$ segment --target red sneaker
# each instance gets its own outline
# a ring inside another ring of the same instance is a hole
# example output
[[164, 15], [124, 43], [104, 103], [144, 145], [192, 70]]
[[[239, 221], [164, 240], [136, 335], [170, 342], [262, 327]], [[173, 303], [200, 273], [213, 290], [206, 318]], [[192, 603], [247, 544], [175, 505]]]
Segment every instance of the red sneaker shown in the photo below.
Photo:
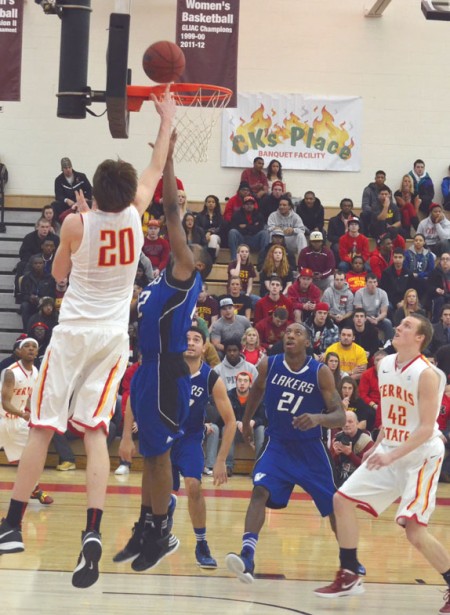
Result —
[[439, 614], [450, 614], [450, 587], [446, 592], [444, 597], [445, 603], [441, 609], [440, 608]]
[[315, 595], [322, 598], [333, 598], [351, 595], [359, 595], [365, 592], [361, 577], [351, 571], [343, 569], [339, 569], [336, 575], [335, 581], [330, 585], [314, 590]]
[[53, 498], [43, 491], [37, 486], [34, 490], [29, 498], [39, 500], [40, 503], [44, 505], [49, 505], [53, 503], [54, 502]]

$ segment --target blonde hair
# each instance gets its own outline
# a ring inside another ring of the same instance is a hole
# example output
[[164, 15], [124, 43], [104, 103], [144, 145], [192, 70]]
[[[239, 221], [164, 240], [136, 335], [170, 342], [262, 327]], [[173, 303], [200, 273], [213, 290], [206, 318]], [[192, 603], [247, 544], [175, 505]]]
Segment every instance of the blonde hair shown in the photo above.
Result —
[[403, 188], [403, 182], [407, 179], [409, 183], [409, 189], [412, 195], [413, 193], [414, 195], [414, 184], [412, 179], [410, 175], [407, 174], [402, 177], [402, 179], [400, 189], [401, 192]]
[[[405, 293], [403, 299], [402, 306], [405, 316], [409, 316], [416, 312], [417, 310], [422, 308], [421, 307], [417, 291], [413, 288], [409, 288]], [[408, 294], [412, 292], [414, 292], [416, 297], [416, 301], [415, 308], [413, 309], [408, 308], [407, 299]]]
[[177, 196], [183, 196], [185, 199], [184, 205], [180, 207], [180, 216], [182, 220], [187, 212], [188, 214], [188, 202], [186, 192], [183, 190], [178, 189], [177, 192]]
[[249, 327], [244, 333], [241, 340], [243, 348], [246, 346], [247, 336], [249, 332], [255, 333], [257, 337], [257, 340], [255, 348], [260, 348], [260, 338], [259, 333], [256, 328], [252, 327]]

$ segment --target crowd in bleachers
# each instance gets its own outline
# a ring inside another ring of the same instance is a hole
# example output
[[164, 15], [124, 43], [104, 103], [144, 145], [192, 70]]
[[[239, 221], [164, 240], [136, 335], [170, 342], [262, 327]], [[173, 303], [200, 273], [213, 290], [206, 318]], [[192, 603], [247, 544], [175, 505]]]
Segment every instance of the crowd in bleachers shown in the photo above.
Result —
[[[308, 189], [302, 198], [292, 197], [278, 161], [272, 161], [265, 171], [263, 159], [256, 157], [252, 168], [243, 171], [235, 192], [222, 207], [217, 196], [208, 193], [201, 212], [191, 211], [182, 181], [177, 179], [180, 210], [188, 244], [201, 244], [217, 264], [221, 248], [230, 248], [222, 293], [210, 294], [205, 282], [197, 306], [196, 323], [208, 334], [207, 360], [224, 380], [231, 398], [242, 401], [255, 376], [255, 367], [264, 355], [282, 352], [283, 333], [291, 321], [304, 323], [311, 335], [310, 353], [331, 368], [348, 414], [348, 423], [341, 433], [329, 435], [329, 448], [338, 467], [345, 466], [341, 476], [348, 475], [358, 464], [379, 424], [376, 364], [382, 353], [391, 353], [394, 328], [408, 313], [422, 312], [432, 321], [435, 335], [425, 354], [438, 364], [450, 377], [450, 223], [446, 214], [450, 209], [450, 176], [441, 180], [442, 204], [437, 201], [433, 183], [422, 160], [416, 160], [411, 171], [402, 177], [398, 191], [386, 186], [386, 172], [379, 170], [364, 191], [356, 208], [351, 198], [340, 198], [339, 213], [326, 222], [324, 206], [314, 192]], [[22, 318], [24, 332], [38, 341], [40, 357], [48, 344], [67, 285], [56, 285], [51, 275], [52, 261], [59, 242], [58, 233], [66, 215], [77, 210], [75, 190], [82, 190], [90, 203], [93, 191], [86, 175], [73, 170], [70, 159], [61, 159], [62, 172], [55, 180], [55, 202], [43, 208], [35, 229], [23, 239], [16, 271], [15, 294]], [[135, 282], [134, 301], [141, 290], [166, 267], [170, 257], [170, 242], [162, 213], [162, 178], [143, 220], [144, 244]], [[221, 425], [211, 404], [207, 434], [215, 442], [209, 445], [205, 473], [210, 473]], [[137, 319], [130, 317], [130, 370], [136, 369], [138, 354], [136, 346]], [[444, 396], [440, 424], [444, 441], [449, 442], [450, 397]], [[258, 415], [256, 427], [264, 425], [264, 410]], [[444, 464], [443, 478], [450, 481], [450, 468]], [[232, 453], [227, 461], [230, 476], [233, 470]], [[116, 423], [120, 432], [120, 404]]]

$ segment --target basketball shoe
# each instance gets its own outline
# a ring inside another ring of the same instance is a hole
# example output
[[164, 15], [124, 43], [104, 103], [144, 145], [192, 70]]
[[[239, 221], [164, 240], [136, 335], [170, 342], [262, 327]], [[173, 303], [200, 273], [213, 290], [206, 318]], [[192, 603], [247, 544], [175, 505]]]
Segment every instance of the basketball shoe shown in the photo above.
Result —
[[15, 553], [24, 551], [24, 545], [21, 530], [10, 526], [6, 519], [2, 519], [0, 526], [0, 554]]
[[132, 534], [126, 546], [113, 557], [113, 561], [117, 563], [122, 563], [132, 561], [140, 554], [141, 550], [142, 540], [142, 536], [144, 529], [144, 523], [136, 522], [132, 530]]
[[446, 592], [444, 596], [444, 600], [445, 602], [441, 609], [440, 608], [439, 614], [443, 615], [448, 614], [450, 614], [450, 587]]
[[79, 588], [86, 588], [91, 586], [98, 580], [99, 574], [98, 563], [101, 557], [102, 553], [101, 535], [95, 531], [82, 531], [82, 547], [75, 570], [73, 574], [72, 581], [73, 586]]
[[131, 565], [132, 569], [139, 572], [153, 568], [163, 559], [177, 550], [181, 542], [171, 533], [164, 536], [158, 536], [154, 527], [150, 527], [146, 526], [142, 538], [141, 552]]
[[246, 584], [251, 584], [254, 580], [254, 562], [249, 552], [242, 550], [240, 555], [233, 553], [228, 553], [225, 559], [228, 570], [236, 575], [240, 581]]
[[173, 525], [173, 518], [176, 506], [177, 506], [177, 496], [171, 493], [171, 497], [167, 513], [168, 517], [167, 522], [167, 529], [170, 535]]
[[316, 596], [324, 598], [333, 598], [351, 595], [359, 595], [365, 592], [362, 581], [359, 575], [354, 573], [351, 571], [343, 569], [339, 569], [336, 575], [336, 577], [333, 583], [327, 586], [313, 590]]
[[52, 497], [50, 496], [45, 492], [39, 488], [38, 484], [30, 496], [30, 499], [34, 499], [39, 501], [41, 504], [45, 505], [49, 505], [53, 503], [54, 501]]
[[210, 550], [208, 544], [206, 540], [203, 540], [196, 543], [195, 555], [197, 562], [198, 566], [205, 569], [217, 569], [217, 563], [215, 559], [211, 555]]

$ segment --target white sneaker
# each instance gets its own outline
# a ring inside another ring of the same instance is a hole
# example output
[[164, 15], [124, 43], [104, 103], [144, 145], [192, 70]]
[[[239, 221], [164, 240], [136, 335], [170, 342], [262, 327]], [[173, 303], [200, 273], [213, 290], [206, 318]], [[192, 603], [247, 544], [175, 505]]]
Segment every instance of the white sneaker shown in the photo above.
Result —
[[212, 476], [213, 474], [213, 472], [211, 468], [205, 466], [203, 470], [203, 474], [207, 476]]
[[129, 466], [124, 464], [120, 464], [113, 474], [118, 475], [128, 475], [130, 471], [130, 467]]

